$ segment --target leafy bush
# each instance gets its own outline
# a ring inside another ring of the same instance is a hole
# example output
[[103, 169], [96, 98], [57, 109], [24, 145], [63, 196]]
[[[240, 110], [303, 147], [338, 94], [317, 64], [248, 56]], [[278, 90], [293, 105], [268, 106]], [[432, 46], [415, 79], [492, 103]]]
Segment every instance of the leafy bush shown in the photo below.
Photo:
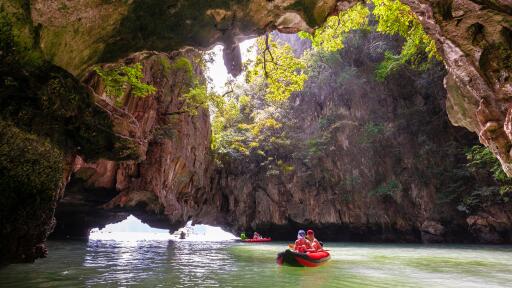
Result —
[[362, 144], [368, 144], [373, 143], [376, 139], [384, 134], [386, 130], [384, 124], [377, 124], [373, 122], [368, 122], [362, 127], [361, 134], [359, 141]]
[[391, 180], [381, 185], [380, 185], [375, 189], [370, 191], [369, 194], [371, 196], [381, 197], [384, 198], [389, 197], [394, 198], [395, 196], [402, 188], [401, 184], [397, 181], [395, 180]]
[[463, 196], [461, 202], [456, 209], [470, 213], [490, 204], [510, 201], [509, 200], [512, 190], [512, 178], [509, 178], [502, 169], [500, 162], [492, 153], [488, 148], [482, 145], [475, 145], [466, 151], [466, 155], [468, 162], [466, 166], [470, 172], [476, 175], [488, 174], [493, 181], [489, 182], [489, 181], [480, 180], [470, 194]]
[[386, 53], [384, 61], [378, 67], [376, 71], [376, 78], [381, 80], [391, 73], [396, 70], [402, 65], [407, 64], [415, 68], [424, 69], [429, 66], [429, 62], [424, 60], [435, 58], [441, 59], [437, 51], [434, 40], [427, 35], [417, 17], [411, 10], [409, 6], [403, 4], [398, 0], [372, 0], [375, 6], [372, 12], [378, 22], [376, 31], [386, 34], [393, 35], [399, 35], [406, 38], [399, 55], [394, 55], [390, 53]]
[[334, 52], [344, 47], [343, 42], [345, 33], [352, 30], [365, 28], [367, 26], [368, 22], [369, 11], [367, 7], [360, 3], [359, 3], [349, 9], [341, 12], [336, 16], [332, 16], [327, 19], [323, 26], [315, 30], [314, 34], [310, 34], [305, 32], [299, 32], [298, 36], [305, 39], [310, 39], [314, 48], [320, 50], [327, 52]]
[[187, 112], [191, 115], [197, 115], [198, 113], [197, 109], [201, 108], [208, 109], [210, 101], [211, 95], [207, 90], [207, 85], [202, 85], [196, 82], [194, 86], [185, 94], [183, 96], [184, 101], [184, 105], [180, 110]]
[[468, 163], [467, 165], [470, 170], [474, 172], [478, 169], [485, 169], [489, 170], [497, 181], [503, 182], [511, 180], [506, 174], [503, 170], [500, 162], [488, 148], [484, 146], [480, 145], [476, 145], [470, 148], [466, 153]]
[[274, 41], [269, 33], [264, 37], [257, 38], [257, 48], [260, 52], [257, 56], [253, 68], [248, 71], [247, 76], [248, 83], [254, 83], [263, 80], [265, 87], [266, 93], [264, 97], [267, 102], [279, 103], [287, 100], [291, 93], [302, 90], [304, 83], [308, 78], [304, 71], [306, 67], [304, 60], [300, 58], [296, 58], [290, 45], [281, 41]]
[[101, 78], [105, 87], [105, 91], [107, 95], [114, 99], [117, 106], [122, 106], [123, 97], [128, 90], [134, 95], [138, 97], [143, 97], [156, 92], [156, 88], [151, 85], [140, 82], [144, 76], [142, 72], [142, 65], [138, 63], [128, 66], [124, 66], [124, 65], [110, 69], [106, 69], [96, 66], [93, 69]]
[[172, 65], [172, 69], [177, 70], [181, 70], [181, 71], [186, 73], [187, 77], [191, 80], [195, 80], [193, 66], [189, 59], [185, 57], [181, 56], [176, 59]]

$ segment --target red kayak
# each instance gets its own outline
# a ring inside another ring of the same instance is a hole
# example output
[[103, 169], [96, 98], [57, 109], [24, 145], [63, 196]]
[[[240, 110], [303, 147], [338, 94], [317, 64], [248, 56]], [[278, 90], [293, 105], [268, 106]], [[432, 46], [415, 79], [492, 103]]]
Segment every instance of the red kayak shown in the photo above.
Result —
[[285, 265], [295, 267], [316, 267], [321, 265], [325, 263], [330, 259], [330, 255], [327, 251], [311, 252], [301, 253], [287, 249], [286, 251], [279, 253], [276, 262], [280, 265]]
[[262, 242], [270, 242], [271, 240], [270, 236], [269, 238], [252, 239], [250, 239], [240, 240], [243, 242], [255, 243]]

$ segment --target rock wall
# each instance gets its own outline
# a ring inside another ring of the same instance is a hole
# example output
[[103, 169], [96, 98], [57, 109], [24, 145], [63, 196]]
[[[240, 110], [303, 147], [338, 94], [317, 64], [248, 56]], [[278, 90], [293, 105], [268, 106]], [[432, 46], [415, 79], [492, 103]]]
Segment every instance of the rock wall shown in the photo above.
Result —
[[[114, 61], [136, 51], [149, 50], [169, 51], [188, 45], [196, 47], [207, 47], [220, 42], [224, 42], [226, 65], [235, 76], [241, 72], [240, 52], [237, 44], [245, 38], [260, 35], [267, 31], [276, 29], [282, 32], [295, 32], [299, 30], [309, 30], [321, 24], [330, 13], [350, 7], [355, 1], [324, 0], [320, 1], [209, 1], [199, 4], [195, 1], [122, 1], [80, 0], [68, 1], [54, 0], [49, 2], [33, 0], [28, 4], [32, 22], [39, 27], [39, 41], [46, 58], [76, 75], [80, 75], [91, 65], [100, 61]], [[512, 94], [512, 48], [511, 5], [506, 1], [474, 0], [404, 0], [420, 18], [428, 34], [435, 39], [449, 73], [445, 81], [449, 93], [447, 110], [453, 123], [465, 127], [478, 134], [482, 143], [489, 147], [499, 158], [507, 174], [512, 175], [511, 137], [509, 99]]]
[[[188, 45], [205, 48], [221, 42], [226, 46], [225, 55], [232, 55], [235, 62], [240, 58], [237, 43], [247, 37], [260, 35], [268, 29], [295, 32], [301, 29], [310, 29], [323, 22], [336, 5], [336, 0], [306, 1], [281, 0], [277, 1], [257, 0], [245, 1], [225, 0], [203, 1], [137, 0], [129, 1], [77, 0], [68, 1], [56, 0], [31, 0], [30, 5], [31, 14], [34, 24], [40, 27], [41, 46], [46, 56], [56, 64], [76, 74], [82, 74], [87, 67], [98, 62], [111, 62], [125, 57], [130, 53], [146, 50], [169, 51], [176, 50]], [[229, 66], [234, 65], [231, 71], [235, 73], [240, 72], [241, 64], [230, 61]]]
[[444, 103], [447, 91], [443, 88], [444, 68], [439, 64], [424, 72], [402, 69], [383, 82], [375, 80], [375, 67], [383, 58], [383, 51], [397, 49], [398, 41], [377, 34], [360, 32], [351, 35], [340, 53], [324, 57], [313, 72], [303, 92], [297, 94], [289, 100], [291, 112], [283, 116], [282, 123], [290, 123], [280, 133], [288, 135], [290, 144], [284, 145], [275, 144], [273, 149], [265, 152], [272, 160], [293, 165], [293, 170], [267, 166], [269, 159], [253, 156], [249, 159], [230, 158], [216, 171], [215, 186], [217, 205], [226, 216], [226, 226], [235, 231], [258, 231], [278, 239], [290, 240], [298, 229], [312, 227], [322, 239], [352, 241], [435, 242], [510, 242], [510, 218], [497, 207], [490, 209], [482, 208], [482, 216], [471, 216], [457, 209], [463, 196], [471, 193], [477, 180], [467, 169], [464, 150], [478, 142], [467, 130], [452, 126], [447, 117]]
[[419, 17], [429, 35], [437, 42], [439, 51], [442, 55], [446, 67], [449, 73], [445, 80], [445, 85], [448, 91], [447, 106], [447, 111], [453, 124], [465, 127], [479, 135], [480, 142], [489, 147], [501, 162], [504, 169], [508, 175], [512, 177], [512, 162], [511, 149], [512, 145], [510, 99], [512, 91], [512, 5], [506, 1], [466, 0], [434, 1], [412, 0], [405, 0], [404, 3], [408, 4]]
[[72, 177], [57, 211], [58, 221], [54, 237], [88, 237], [90, 229], [121, 220], [131, 213], [154, 227], [176, 229], [183, 226], [193, 215], [197, 214], [208, 199], [209, 178], [212, 165], [210, 151], [210, 124], [208, 111], [202, 107], [194, 107], [194, 111], [189, 111], [184, 96], [195, 85], [203, 85], [204, 81], [201, 68], [202, 55], [190, 49], [185, 51], [168, 54], [151, 52], [138, 53], [123, 60], [123, 64], [138, 63], [143, 64], [144, 82], [152, 84], [157, 89], [156, 93], [142, 98], [135, 96], [129, 91], [123, 96], [120, 107], [113, 107], [114, 101], [107, 97], [100, 77], [92, 71], [84, 80], [95, 92], [99, 104], [123, 111], [123, 116], [114, 122], [117, 130], [122, 130], [133, 126], [125, 134], [135, 135], [140, 144], [139, 151], [143, 156], [141, 160], [116, 162], [103, 159], [96, 161], [86, 161], [78, 156], [74, 162]]
[[0, 265], [11, 262], [29, 262], [46, 255], [45, 240], [55, 225], [54, 210], [68, 180], [74, 155], [80, 155], [87, 159], [96, 159], [100, 157], [111, 159], [137, 159], [138, 153], [133, 148], [135, 144], [128, 135], [117, 134], [113, 129], [109, 112], [97, 106], [85, 87], [69, 73], [45, 60], [34, 39], [37, 32], [27, 18], [28, 11], [21, 1], [0, 4], [0, 147]]
[[[162, 215], [150, 221], [180, 223], [192, 215], [212, 222], [229, 223], [239, 228], [251, 227], [255, 212], [235, 225], [233, 207], [239, 202], [235, 192], [215, 193], [210, 202], [199, 186], [208, 173], [200, 168], [208, 165], [194, 163], [194, 157], [201, 160], [204, 155], [188, 149], [185, 142], [146, 142], [150, 123], [138, 122], [155, 118], [160, 128], [159, 108], [145, 107], [159, 116], [142, 116], [137, 106], [144, 101], [136, 98], [127, 102], [126, 109], [119, 109], [104, 99], [96, 98], [97, 106], [91, 99], [92, 92], [81, 86], [75, 77], [85, 75], [89, 66], [100, 61], [115, 61], [139, 50], [173, 50], [186, 46], [207, 47], [219, 42], [225, 43], [225, 61], [232, 74], [240, 73], [238, 41], [275, 29], [285, 32], [308, 30], [321, 24], [329, 13], [349, 7], [351, 1], [259, 1], [152, 1], [52, 0], [0, 0], [0, 81], [2, 159], [11, 172], [2, 174], [0, 182], [8, 186], [4, 191], [5, 199], [17, 199], [18, 191], [10, 183], [24, 183], [31, 178], [29, 166], [40, 171], [48, 169], [44, 162], [47, 152], [56, 157], [62, 165], [51, 179], [30, 193], [49, 195], [32, 210], [26, 212], [17, 201], [4, 200], [2, 210], [11, 215], [20, 213], [18, 225], [7, 217], [0, 218], [2, 249], [0, 262], [13, 261], [31, 261], [45, 252], [41, 245], [52, 228], [52, 213], [73, 165], [75, 173], [70, 190], [89, 191], [91, 186], [105, 187], [101, 202], [121, 193], [109, 203], [112, 208], [141, 203], [143, 215]], [[466, 0], [448, 1], [404, 0], [420, 18], [428, 33], [436, 40], [448, 72], [444, 84], [448, 91], [447, 110], [452, 122], [479, 134], [480, 140], [498, 156], [508, 174], [512, 174], [510, 118], [511, 72], [511, 9], [508, 1]], [[473, 231], [483, 231], [491, 236], [482, 237], [483, 241], [497, 236], [507, 240], [507, 220], [510, 215], [497, 212], [507, 210], [501, 209], [479, 213], [476, 218], [466, 219]], [[392, 217], [387, 226], [368, 218], [375, 231], [410, 231], [411, 238], [418, 239], [418, 226], [425, 231], [442, 231], [437, 224], [400, 223]], [[207, 116], [201, 114], [205, 122], [182, 119], [182, 135], [192, 128], [193, 134], [206, 135]], [[213, 179], [227, 187], [237, 187], [227, 172]], [[158, 176], [143, 175], [141, 163], [146, 163], [164, 170], [153, 172]], [[24, 152], [22, 143], [31, 143], [42, 148], [30, 155]], [[99, 158], [116, 160], [140, 159], [138, 162], [124, 163], [110, 162]], [[160, 160], [156, 151], [173, 152], [179, 152]], [[425, 215], [417, 219], [429, 219], [429, 207], [418, 209]], [[33, 160], [28, 166], [16, 154]], [[99, 171], [107, 176], [103, 179], [92, 177]], [[270, 201], [275, 195], [267, 199], [258, 191], [260, 201]], [[160, 175], [179, 175], [184, 177], [168, 179]], [[216, 207], [221, 207], [222, 214], [215, 216]], [[368, 197], [368, 205], [361, 207], [373, 209]], [[262, 178], [276, 185], [276, 180]], [[271, 223], [265, 219], [254, 223]], [[72, 160], [79, 154], [82, 160]], [[111, 217], [123, 217], [115, 212]], [[391, 240], [397, 233], [389, 233]], [[179, 192], [193, 190], [198, 193]], [[16, 248], [17, 243], [25, 243]]]

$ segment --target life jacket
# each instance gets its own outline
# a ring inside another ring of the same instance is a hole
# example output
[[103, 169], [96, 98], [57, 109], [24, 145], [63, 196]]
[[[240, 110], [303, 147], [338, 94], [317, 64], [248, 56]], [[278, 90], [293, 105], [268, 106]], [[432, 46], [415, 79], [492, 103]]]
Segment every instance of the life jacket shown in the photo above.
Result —
[[316, 251], [324, 250], [323, 249], [323, 248], [319, 241], [315, 238], [311, 244], [311, 248]]
[[303, 253], [307, 251], [307, 250], [311, 248], [311, 244], [310, 243], [307, 239], [303, 238], [301, 239], [297, 239], [295, 242], [295, 251]]

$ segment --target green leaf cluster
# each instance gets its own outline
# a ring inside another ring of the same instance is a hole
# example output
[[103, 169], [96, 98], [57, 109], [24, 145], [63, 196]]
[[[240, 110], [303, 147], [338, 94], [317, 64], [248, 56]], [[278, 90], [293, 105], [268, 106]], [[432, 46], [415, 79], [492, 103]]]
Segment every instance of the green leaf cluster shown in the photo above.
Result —
[[489, 204], [503, 203], [509, 201], [512, 190], [512, 179], [505, 174], [499, 161], [488, 148], [482, 145], [476, 145], [465, 151], [467, 162], [466, 167], [478, 180], [473, 189], [462, 197], [457, 209], [464, 212], [469, 213], [476, 211]]
[[488, 148], [484, 146], [480, 145], [475, 145], [465, 153], [468, 161], [467, 166], [471, 172], [475, 172], [479, 169], [483, 169], [491, 172], [492, 176], [497, 182], [501, 184], [500, 191], [503, 194], [512, 191], [512, 178], [508, 177], [506, 173], [503, 170], [500, 162]]
[[156, 88], [154, 86], [141, 82], [144, 76], [142, 72], [142, 65], [139, 63], [127, 66], [123, 65], [109, 69], [110, 68], [104, 68], [97, 66], [92, 69], [99, 75], [103, 82], [106, 94], [115, 100], [116, 106], [122, 106], [123, 97], [128, 92], [129, 92], [138, 97], [144, 97], [156, 92]]
[[369, 194], [371, 196], [375, 196], [384, 198], [389, 197], [393, 198], [395, 197], [397, 193], [399, 193], [402, 188], [401, 184], [397, 181], [395, 180], [391, 180], [381, 185], [380, 185], [375, 189], [370, 191]]
[[367, 28], [368, 24], [369, 9], [364, 5], [359, 3], [349, 9], [341, 12], [336, 16], [329, 17], [326, 21], [323, 26], [315, 30], [313, 34], [310, 34], [306, 32], [299, 32], [298, 36], [302, 38], [311, 40], [312, 45], [314, 49], [322, 50], [326, 52], [334, 52], [343, 48], [344, 47], [343, 42], [345, 33], [353, 30]]
[[410, 7], [402, 3], [398, 0], [369, 0], [374, 6], [371, 14], [376, 18], [377, 24], [376, 28], [368, 27], [368, 20], [370, 16], [370, 10], [363, 4], [359, 3], [347, 10], [342, 12], [338, 15], [329, 17], [323, 26], [315, 30], [313, 34], [302, 32], [298, 33], [299, 37], [311, 40], [314, 50], [326, 52], [334, 52], [343, 48], [344, 46], [343, 42], [347, 32], [357, 29], [376, 29], [377, 32], [390, 35], [401, 35], [405, 40], [401, 50], [399, 54], [395, 54], [389, 51], [386, 52], [384, 60], [379, 64], [376, 70], [376, 78], [382, 80], [405, 64], [415, 68], [422, 70], [427, 68], [430, 64], [432, 59], [441, 59], [436, 49], [435, 42], [425, 32], [416, 15], [411, 11]]
[[181, 110], [190, 114], [194, 116], [198, 114], [198, 108], [208, 109], [209, 105], [210, 99], [213, 95], [209, 93], [206, 85], [199, 84], [196, 80], [193, 87], [186, 93], [184, 95], [183, 93], [184, 105]]
[[284, 133], [284, 124], [282, 112], [287, 111], [282, 104], [266, 101], [265, 85], [262, 81], [254, 83], [239, 83], [232, 87], [232, 92], [222, 96], [218, 96], [213, 99], [211, 109], [213, 114], [212, 123], [212, 142], [211, 146], [219, 165], [225, 160], [236, 158], [257, 159], [262, 167], [266, 168], [269, 175], [291, 172], [295, 168], [285, 159], [281, 159], [278, 152], [279, 148], [289, 147], [290, 141]]
[[288, 44], [281, 41], [274, 41], [270, 34], [265, 37], [258, 38], [257, 43], [257, 49], [259, 52], [255, 60], [253, 68], [248, 71], [247, 76], [248, 83], [253, 83], [263, 81], [265, 84], [266, 92], [265, 99], [270, 102], [280, 103], [287, 100], [292, 93], [303, 89], [304, 83], [308, 77], [304, 72], [306, 65], [303, 59], [295, 57], [292, 49]]
[[401, 65], [406, 64], [419, 69], [423, 69], [427, 68], [429, 64], [428, 60], [434, 58], [440, 59], [440, 57], [436, 49], [435, 42], [425, 32], [416, 15], [411, 11], [410, 7], [402, 3], [398, 0], [371, 0], [375, 6], [372, 12], [378, 22], [376, 31], [385, 34], [402, 36], [405, 40], [399, 55], [395, 55], [389, 52], [385, 54], [385, 59], [378, 67], [376, 73], [377, 79], [383, 80], [388, 75], [399, 68]]
[[358, 141], [362, 144], [369, 144], [374, 143], [376, 139], [377, 139], [381, 136], [386, 132], [386, 128], [383, 124], [371, 122], [367, 122], [362, 128], [361, 131], [361, 135]]

